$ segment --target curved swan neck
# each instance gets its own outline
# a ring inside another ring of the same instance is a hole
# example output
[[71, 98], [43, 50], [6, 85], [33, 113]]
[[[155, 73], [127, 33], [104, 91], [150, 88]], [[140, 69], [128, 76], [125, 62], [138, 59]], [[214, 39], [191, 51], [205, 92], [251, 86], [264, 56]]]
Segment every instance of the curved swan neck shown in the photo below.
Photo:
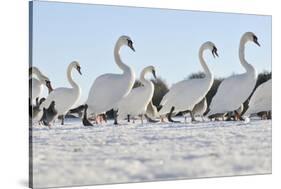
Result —
[[239, 57], [241, 65], [244, 67], [247, 72], [252, 71], [253, 71], [254, 67], [253, 69], [253, 66], [248, 63], [245, 58], [245, 46], [248, 40], [243, 37], [242, 37], [240, 42], [239, 49]]
[[73, 80], [72, 75], [72, 70], [74, 67], [73, 63], [72, 65], [71, 63], [68, 67], [67, 72], [67, 78], [69, 82], [73, 88], [79, 88], [78, 84]]
[[148, 87], [153, 90], [154, 89], [154, 85], [151, 81], [151, 80], [146, 79], [145, 76], [148, 72], [152, 72], [148, 69], [144, 69], [141, 73], [140, 76], [140, 80], [142, 84], [146, 87]]
[[125, 71], [130, 70], [130, 67], [123, 63], [120, 56], [120, 50], [123, 45], [122, 43], [121, 45], [119, 41], [117, 41], [117, 42], [114, 49], [114, 55], [115, 61], [119, 68], [125, 72]]
[[145, 76], [148, 71], [149, 70], [145, 69], [141, 72], [140, 79], [141, 83], [145, 85], [151, 82], [151, 81], [146, 79]]
[[202, 67], [204, 70], [206, 77], [211, 77], [213, 76], [205, 61], [203, 57], [203, 52], [207, 49], [204, 45], [200, 47], [199, 52], [199, 57], [200, 63]]

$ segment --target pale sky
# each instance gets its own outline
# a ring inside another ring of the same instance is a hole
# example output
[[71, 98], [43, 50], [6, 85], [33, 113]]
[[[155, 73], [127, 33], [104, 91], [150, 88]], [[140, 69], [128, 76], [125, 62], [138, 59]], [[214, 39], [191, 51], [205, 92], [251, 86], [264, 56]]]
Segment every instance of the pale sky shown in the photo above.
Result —
[[121, 52], [121, 57], [125, 63], [131, 66], [138, 76], [143, 68], [152, 64], [156, 69], [157, 75], [161, 76], [170, 85], [183, 79], [192, 73], [202, 71], [198, 57], [198, 51], [201, 44], [207, 41], [212, 41], [218, 47], [219, 58], [214, 59], [210, 52], [205, 53], [206, 62], [216, 77], [226, 77], [234, 73], [241, 73], [245, 71], [240, 64], [238, 56], [238, 47], [240, 39], [244, 32], [251, 31], [255, 33], [259, 40], [261, 47], [248, 43], [246, 49], [246, 59], [256, 68], [259, 73], [265, 70], [271, 71], [271, 16], [264, 16], [188, 11], [110, 6], [35, 1], [33, 9], [33, 65], [38, 67], [41, 71], [51, 79], [54, 88], [69, 86], [66, 76], [67, 65], [74, 60], [80, 61], [83, 75], [74, 72], [73, 76], [82, 89], [81, 104], [86, 100], [89, 90], [95, 78], [104, 73], [117, 73], [121, 72], [115, 64], [113, 55], [113, 51], [116, 40], [122, 35], [127, 35], [132, 38], [136, 52], [132, 52], [129, 48], [124, 47]]

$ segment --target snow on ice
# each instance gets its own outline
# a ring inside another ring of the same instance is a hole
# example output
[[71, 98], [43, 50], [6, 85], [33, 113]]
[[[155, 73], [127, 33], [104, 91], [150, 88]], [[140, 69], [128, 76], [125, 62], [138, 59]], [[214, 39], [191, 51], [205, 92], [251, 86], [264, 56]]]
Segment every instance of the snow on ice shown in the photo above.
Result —
[[50, 129], [42, 126], [33, 126], [32, 131], [33, 167], [33, 179], [34, 187], [48, 187], [78, 185], [104, 184], [161, 180], [183, 179], [239, 175], [260, 174], [266, 174], [272, 172], [271, 145], [271, 120], [252, 120], [248, 122], [233, 121], [227, 122], [222, 121], [218, 122], [180, 123], [161, 123], [151, 124], [147, 123], [143, 125], [139, 123], [131, 124], [124, 123], [116, 127], [112, 123], [91, 127], [85, 127], [77, 120], [68, 120], [64, 126], [56, 125]]

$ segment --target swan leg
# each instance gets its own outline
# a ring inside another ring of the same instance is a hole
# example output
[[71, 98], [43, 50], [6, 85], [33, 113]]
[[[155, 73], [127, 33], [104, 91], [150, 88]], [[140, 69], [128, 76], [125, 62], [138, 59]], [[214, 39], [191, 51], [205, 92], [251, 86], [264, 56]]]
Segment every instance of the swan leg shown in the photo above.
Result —
[[142, 126], [143, 124], [143, 114], [140, 115], [141, 121]]
[[127, 121], [130, 122], [130, 115], [128, 113], [127, 117]]
[[192, 119], [191, 121], [193, 122], [197, 121], [196, 120], [192, 111], [190, 111], [190, 115]]
[[117, 120], [118, 114], [117, 115], [118, 111], [119, 110], [113, 110], [114, 112], [114, 125], [118, 125], [118, 118]]
[[64, 119], [65, 119], [64, 115], [61, 115], [61, 125], [64, 125]]
[[102, 113], [102, 119], [106, 124], [107, 122], [107, 117], [105, 112], [103, 115]]
[[88, 106], [85, 106], [83, 119], [82, 122], [84, 126], [93, 126], [93, 124], [88, 120], [87, 116], [87, 112]]
[[236, 111], [234, 111], [235, 115], [236, 117], [237, 115], [237, 117], [240, 121], [244, 121], [244, 120], [240, 114]]
[[172, 116], [173, 110], [174, 112], [175, 107], [173, 106], [167, 116], [169, 122], [176, 123], [180, 123], [180, 121], [175, 121], [171, 118]]
[[205, 121], [205, 120], [203, 116], [201, 114], [201, 118], [204, 123]]
[[103, 118], [101, 113], [99, 116], [99, 123], [102, 124], [103, 122]]
[[99, 119], [99, 123], [102, 124], [102, 118], [101, 113], [98, 117]]

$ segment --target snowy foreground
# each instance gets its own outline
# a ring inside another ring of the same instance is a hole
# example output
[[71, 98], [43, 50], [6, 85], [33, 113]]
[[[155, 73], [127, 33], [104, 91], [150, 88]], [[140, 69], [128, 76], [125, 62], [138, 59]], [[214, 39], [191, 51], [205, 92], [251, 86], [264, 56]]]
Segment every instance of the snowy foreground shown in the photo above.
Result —
[[271, 147], [271, 120], [252, 120], [248, 123], [240, 122], [210, 122], [179, 124], [158, 123], [154, 124], [126, 124], [115, 126], [110, 124], [92, 127], [84, 127], [76, 120], [68, 120], [64, 126], [57, 125], [50, 129], [42, 126], [33, 126], [33, 179], [34, 187], [46, 187], [101, 184], [148, 181], [175, 179], [181, 179], [207, 177], [272, 173]]

